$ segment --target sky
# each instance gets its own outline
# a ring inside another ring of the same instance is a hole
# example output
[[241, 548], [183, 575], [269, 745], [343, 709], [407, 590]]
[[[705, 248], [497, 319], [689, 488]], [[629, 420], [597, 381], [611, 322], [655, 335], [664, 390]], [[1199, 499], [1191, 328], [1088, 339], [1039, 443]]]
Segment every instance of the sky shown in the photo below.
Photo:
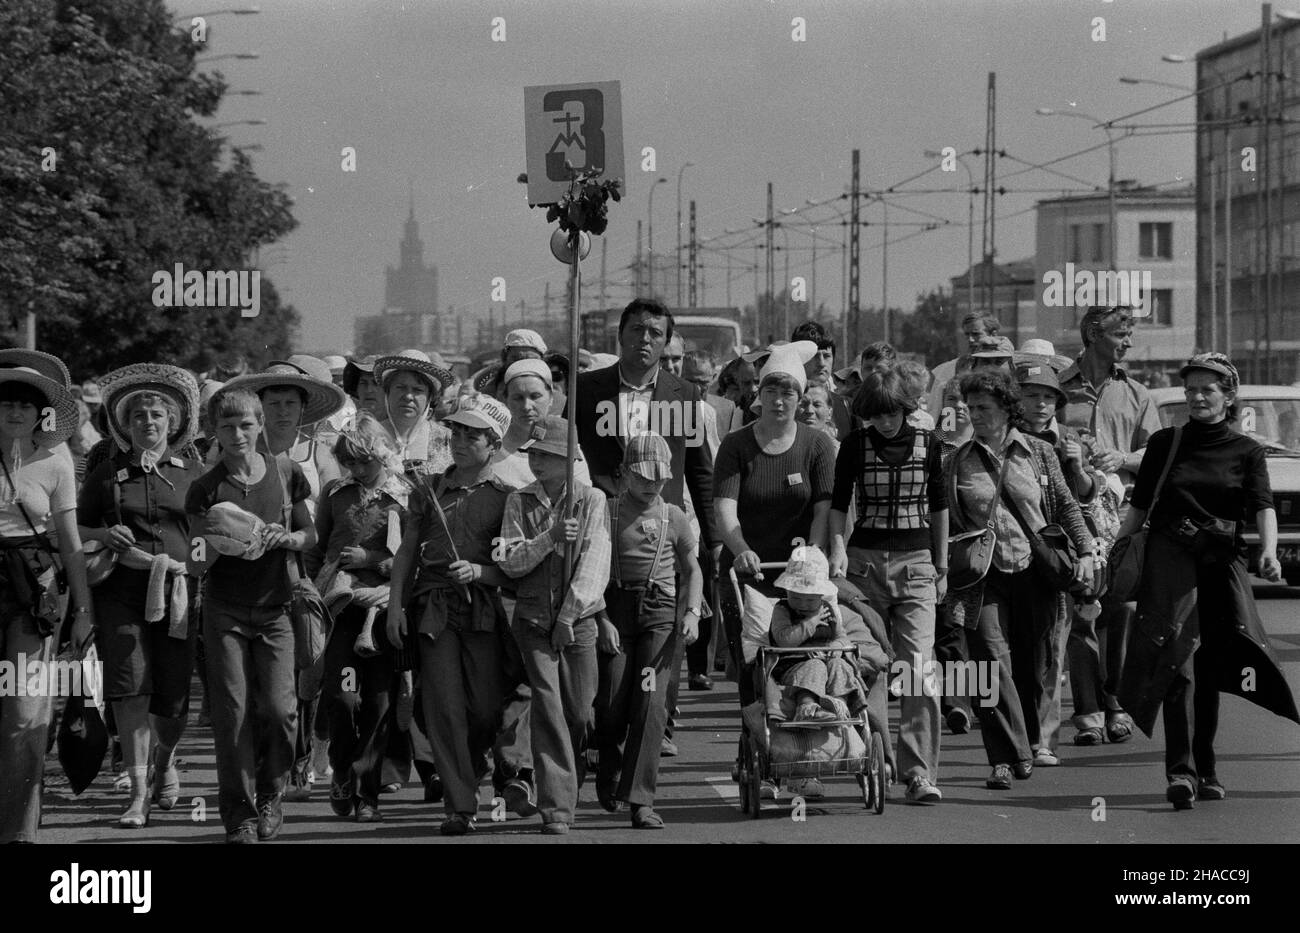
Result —
[[[755, 254], [770, 181], [777, 212], [788, 211], [789, 252], [777, 253], [777, 278], [812, 275], [812, 237], [817, 236], [816, 300], [838, 311], [843, 305], [841, 245], [852, 149], [860, 149], [863, 189], [889, 189], [888, 302], [909, 310], [918, 295], [966, 270], [968, 186], [964, 169], [945, 175], [924, 152], [950, 146], [962, 154], [984, 146], [987, 74], [996, 71], [998, 172], [997, 257], [1005, 261], [1033, 255], [1035, 199], [1106, 186], [1106, 136], [1088, 120], [1035, 115], [1036, 108], [1070, 109], [1108, 120], [1186, 95], [1171, 87], [1121, 84], [1120, 76], [1191, 85], [1194, 65], [1162, 63], [1162, 54], [1187, 55], [1259, 26], [1260, 5], [1237, 0], [534, 0], [261, 0], [259, 15], [209, 17], [209, 56], [257, 51], [259, 59], [200, 62], [256, 96], [229, 96], [211, 122], [265, 120], [265, 125], [225, 127], [231, 145], [260, 145], [253, 162], [264, 180], [286, 183], [300, 227], [264, 256], [264, 269], [302, 316], [301, 351], [351, 352], [353, 318], [383, 310], [385, 266], [395, 265], [411, 195], [428, 261], [439, 269], [439, 306], [487, 318], [494, 278], [505, 278], [510, 317], [537, 316], [549, 282], [554, 314], [561, 307], [567, 268], [550, 255], [544, 212], [530, 209], [517, 175], [525, 169], [524, 86], [619, 80], [627, 176], [624, 201], [610, 206], [607, 278], [625, 283], [654, 178], [655, 251], [675, 248], [677, 178], [682, 166], [682, 201], [696, 200], [699, 238], [706, 243], [703, 304], [723, 305], [730, 256], [732, 304], [753, 303]], [[1187, 132], [1127, 137], [1118, 143], [1119, 178], [1171, 187], [1191, 182], [1195, 136]], [[879, 306], [882, 292], [882, 205], [863, 210], [862, 304]], [[1137, 117], [1137, 122], [1188, 123], [1193, 105], [1185, 100]], [[176, 17], [212, 11], [212, 0], [176, 0]], [[594, 305], [600, 241], [583, 273]], [[1065, 176], [1024, 168], [1090, 149], [1051, 166]], [[630, 287], [610, 285], [608, 305], [628, 301]], [[975, 198], [975, 256], [980, 256], [981, 201]], [[356, 148], [356, 172], [343, 171], [342, 149]], [[641, 152], [654, 148], [655, 172], [642, 171]], [[495, 17], [505, 20], [504, 41], [492, 41]], [[984, 163], [969, 157], [978, 184]]]

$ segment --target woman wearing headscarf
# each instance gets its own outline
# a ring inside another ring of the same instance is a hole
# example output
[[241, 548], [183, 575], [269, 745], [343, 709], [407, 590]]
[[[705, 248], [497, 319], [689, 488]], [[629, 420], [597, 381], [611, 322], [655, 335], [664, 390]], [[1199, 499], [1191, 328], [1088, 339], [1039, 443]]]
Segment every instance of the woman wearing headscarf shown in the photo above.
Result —
[[[79, 655], [88, 644], [94, 631], [94, 613], [76, 521], [75, 482], [71, 458], [52, 449], [64, 443], [77, 427], [77, 408], [69, 390], [67, 369], [58, 358], [34, 350], [0, 350], [0, 661], [11, 668], [27, 670], [32, 661], [49, 670], [56, 652], [67, 600], [58, 581], [61, 566], [74, 608], [71, 618], [71, 645]], [[40, 819], [42, 780], [53, 702], [52, 689], [30, 694], [0, 697], [0, 843], [35, 842]], [[58, 547], [49, 539], [53, 531]]]
[[[105, 699], [111, 701], [130, 783], [130, 800], [117, 825], [127, 829], [147, 826], [151, 801], [166, 811], [173, 808], [181, 790], [173, 756], [187, 717], [197, 629], [191, 614], [194, 599], [184, 565], [191, 546], [190, 523], [184, 507], [190, 484], [204, 472], [201, 462], [180, 453], [195, 436], [199, 390], [192, 373], [174, 366], [148, 363], [125, 366], [101, 379], [104, 409], [114, 452], [87, 477], [78, 497], [78, 523], [82, 540], [100, 551], [98, 560], [113, 565], [94, 591], [99, 656], [104, 666]], [[155, 744], [152, 800], [146, 779], [151, 738]]]
[[374, 378], [382, 390], [385, 400], [385, 414], [382, 423], [391, 436], [408, 475], [441, 475], [451, 464], [449, 429], [433, 419], [433, 405], [443, 391], [456, 377], [440, 359], [435, 360], [422, 351], [409, 349], [396, 354], [377, 358], [374, 365]]
[[1191, 809], [1195, 800], [1224, 800], [1226, 789], [1218, 777], [1215, 750], [1220, 692], [1234, 693], [1285, 718], [1300, 722], [1295, 699], [1264, 633], [1247, 574], [1243, 528], [1253, 518], [1260, 537], [1260, 575], [1277, 583], [1282, 577], [1277, 555], [1277, 526], [1264, 447], [1232, 427], [1238, 416], [1239, 375], [1233, 363], [1220, 352], [1196, 355], [1180, 370], [1188, 406], [1188, 423], [1156, 432], [1150, 439], [1111, 560], [1120, 560], [1132, 534], [1150, 521], [1134, 620], [1118, 691], [1119, 700], [1145, 734], [1151, 737], [1158, 711], [1164, 706], [1166, 797], [1176, 810]]
[[[526, 358], [512, 363], [503, 373], [500, 380], [500, 390], [512, 419], [499, 449], [493, 456], [493, 463], [497, 476], [513, 489], [520, 489], [534, 482], [536, 478], [529, 467], [527, 453], [519, 447], [531, 438], [534, 426], [540, 424], [553, 410], [560, 411], [550, 368], [543, 360]], [[590, 473], [585, 461], [579, 460], [574, 463], [575, 480], [590, 484]]]
[[[346, 394], [332, 382], [328, 368], [321, 359], [297, 354], [285, 361], [274, 361], [261, 373], [239, 377], [225, 384], [222, 393], [240, 390], [255, 393], [261, 402], [264, 415], [264, 430], [258, 448], [277, 457], [286, 458], [301, 471], [311, 490], [305, 504], [314, 522], [320, 496], [326, 485], [342, 475], [331, 448], [315, 439], [313, 427], [344, 407]], [[300, 801], [308, 799], [314, 778], [323, 780], [328, 772], [328, 723], [325, 715], [317, 722], [317, 697], [300, 698], [295, 762], [285, 800]]]
[[[834, 482], [835, 451], [832, 440], [824, 433], [796, 421], [797, 407], [806, 386], [805, 363], [818, 351], [812, 341], [800, 341], [773, 349], [759, 376], [757, 403], [761, 408], [758, 420], [725, 436], [719, 446], [714, 475], [715, 512], [725, 547], [719, 571], [724, 580], [732, 566], [743, 575], [757, 575], [760, 563], [786, 561], [795, 541], [827, 551], [829, 515]], [[738, 669], [743, 668], [740, 650], [739, 610], [728, 586], [723, 588], [724, 615], [729, 643]], [[747, 677], [740, 678], [741, 706], [753, 701], [753, 685]]]

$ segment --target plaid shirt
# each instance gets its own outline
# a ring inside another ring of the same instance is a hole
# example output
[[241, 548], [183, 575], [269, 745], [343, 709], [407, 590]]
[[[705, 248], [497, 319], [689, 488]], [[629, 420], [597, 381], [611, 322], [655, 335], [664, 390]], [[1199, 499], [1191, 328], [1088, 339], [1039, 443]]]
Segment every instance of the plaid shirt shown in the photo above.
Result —
[[505, 574], [520, 581], [517, 591], [516, 617], [549, 631], [554, 624], [572, 624], [605, 608], [604, 593], [609, 581], [611, 564], [611, 544], [608, 527], [606, 498], [600, 491], [586, 485], [574, 483], [579, 529], [574, 574], [566, 589], [563, 582], [564, 549], [557, 550], [549, 533], [563, 507], [563, 496], [553, 505], [539, 480], [508, 495], [501, 530], [504, 553], [496, 562]]

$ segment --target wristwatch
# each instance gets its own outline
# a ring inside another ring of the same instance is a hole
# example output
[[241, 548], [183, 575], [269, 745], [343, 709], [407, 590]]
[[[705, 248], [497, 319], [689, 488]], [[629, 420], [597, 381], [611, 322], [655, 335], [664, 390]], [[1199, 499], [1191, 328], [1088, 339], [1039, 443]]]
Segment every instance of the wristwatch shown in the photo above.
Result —
[[684, 615], [693, 614], [698, 618], [701, 614], [701, 609], [694, 607], [690, 607], [685, 610]]

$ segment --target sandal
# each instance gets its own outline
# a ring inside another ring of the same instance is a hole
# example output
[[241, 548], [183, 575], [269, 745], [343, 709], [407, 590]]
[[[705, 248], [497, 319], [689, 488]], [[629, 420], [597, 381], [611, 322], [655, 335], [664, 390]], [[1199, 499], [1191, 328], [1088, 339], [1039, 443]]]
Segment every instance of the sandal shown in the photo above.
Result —
[[634, 829], [660, 830], [665, 827], [664, 820], [650, 806], [637, 806], [633, 812], [631, 822]]
[[1126, 741], [1132, 737], [1134, 724], [1129, 717], [1123, 716], [1122, 718], [1118, 717], [1107, 724], [1106, 733], [1110, 742], [1118, 744]]
[[1084, 747], [1101, 745], [1105, 740], [1105, 735], [1103, 731], [1100, 727], [1091, 727], [1077, 732], [1074, 738], [1074, 745]]

